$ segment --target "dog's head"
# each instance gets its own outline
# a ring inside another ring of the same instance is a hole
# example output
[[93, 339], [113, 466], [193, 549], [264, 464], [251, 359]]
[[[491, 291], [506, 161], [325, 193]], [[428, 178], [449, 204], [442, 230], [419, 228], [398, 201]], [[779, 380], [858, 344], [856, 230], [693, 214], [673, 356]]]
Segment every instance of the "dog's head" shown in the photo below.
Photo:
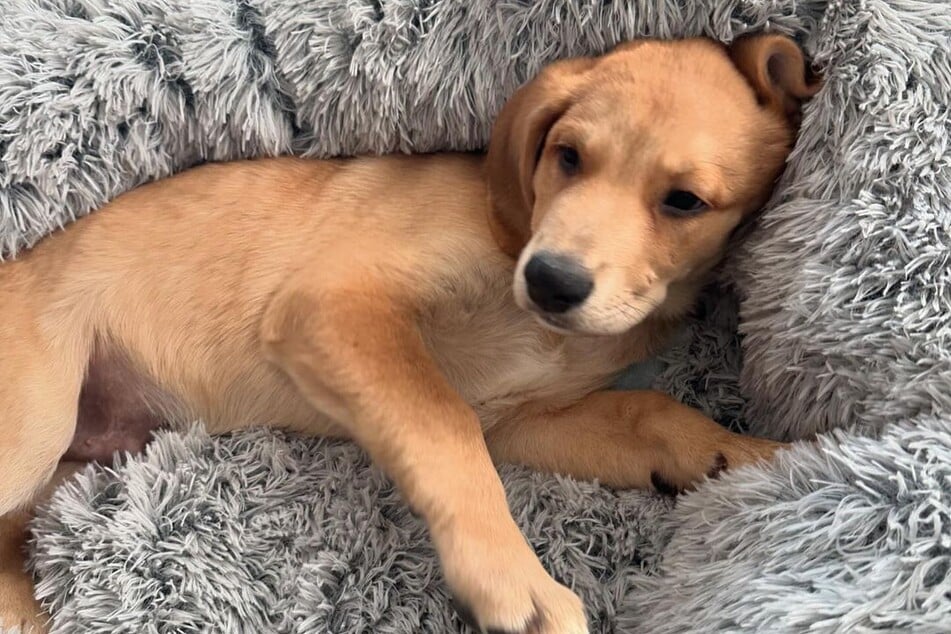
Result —
[[603, 57], [566, 60], [553, 64], [518, 91], [504, 107], [495, 124], [486, 162], [493, 234], [503, 249], [518, 260], [514, 285], [517, 302], [556, 330], [596, 334], [622, 333], [651, 314], [675, 317], [688, 309], [697, 287], [722, 255], [732, 230], [766, 201], [794, 140], [800, 101], [814, 94], [817, 86], [809, 84], [802, 52], [788, 37], [769, 35], [743, 38], [729, 48], [704, 39], [635, 42], [621, 46]]

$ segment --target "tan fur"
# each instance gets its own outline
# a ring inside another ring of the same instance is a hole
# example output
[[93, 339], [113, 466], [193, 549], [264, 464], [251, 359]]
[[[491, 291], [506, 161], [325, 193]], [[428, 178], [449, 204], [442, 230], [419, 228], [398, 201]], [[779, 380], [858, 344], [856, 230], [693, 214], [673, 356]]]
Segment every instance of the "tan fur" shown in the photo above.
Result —
[[[450, 588], [483, 628], [555, 633], [587, 631], [581, 601], [549, 577], [514, 524], [490, 457], [626, 487], [691, 486], [724, 462], [734, 467], [771, 455], [778, 444], [731, 434], [700, 414], [654, 392], [599, 392], [629, 363], [653, 354], [721, 254], [733, 227], [765, 201], [794, 135], [785, 109], [789, 99], [808, 96], [785, 85], [803, 59], [795, 46], [735, 48], [736, 67], [724, 48], [706, 40], [642, 42], [626, 45], [607, 57], [556, 63], [516, 94], [497, 121], [487, 158], [473, 155], [397, 156], [331, 161], [286, 158], [207, 165], [130, 192], [0, 268], [0, 471], [0, 514], [26, 506], [53, 474], [74, 433], [79, 390], [91, 355], [120, 355], [156, 387], [151, 403], [176, 425], [201, 417], [213, 433], [255, 425], [278, 425], [311, 434], [351, 436], [394, 479], [410, 504], [428, 523]], [[521, 273], [526, 258], [537, 249], [554, 247], [579, 257], [594, 273], [596, 292], [572, 321], [544, 327], [526, 298]], [[0, 602], [0, 623], [28, 622], [38, 611], [9, 566], [0, 569]], [[666, 218], [656, 207], [670, 188], [691, 189], [712, 205], [695, 218]], [[559, 174], [553, 148], [567, 142], [581, 148], [587, 169], [570, 180]], [[777, 50], [783, 55], [780, 81], [760, 82]], [[7, 559], [23, 516], [6, 516]]]

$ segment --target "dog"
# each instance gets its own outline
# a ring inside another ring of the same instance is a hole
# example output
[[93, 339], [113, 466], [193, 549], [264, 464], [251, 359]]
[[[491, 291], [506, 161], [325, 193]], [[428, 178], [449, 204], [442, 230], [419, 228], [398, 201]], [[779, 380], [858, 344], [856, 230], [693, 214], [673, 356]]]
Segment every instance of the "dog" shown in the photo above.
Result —
[[0, 514], [6, 514], [0, 548], [0, 618], [3, 624], [44, 627], [19, 552], [30, 507], [68, 460], [108, 460], [115, 450], [140, 450], [155, 426], [202, 419], [213, 434], [260, 424], [356, 440], [396, 484], [409, 505], [426, 522], [460, 614], [477, 630], [563, 634], [588, 632], [582, 602], [546, 572], [512, 519], [494, 463], [515, 463], [620, 487], [677, 492], [727, 469], [770, 458], [782, 444], [732, 433], [700, 413], [656, 392], [607, 390], [622, 369], [655, 353], [685, 314], [739, 225], [766, 202], [794, 141], [800, 104], [816, 93], [799, 46], [781, 35], [743, 37], [729, 47], [704, 39], [626, 42], [604, 56], [557, 61], [516, 92], [498, 115], [486, 153], [322, 159], [275, 158], [204, 165], [130, 191], [0, 268], [0, 471]]

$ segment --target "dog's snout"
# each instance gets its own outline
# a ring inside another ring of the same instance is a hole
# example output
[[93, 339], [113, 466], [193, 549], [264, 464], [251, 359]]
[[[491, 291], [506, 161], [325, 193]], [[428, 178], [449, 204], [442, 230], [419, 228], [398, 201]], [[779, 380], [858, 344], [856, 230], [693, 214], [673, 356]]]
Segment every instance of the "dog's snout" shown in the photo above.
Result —
[[533, 255], [525, 266], [524, 273], [528, 294], [531, 299], [541, 310], [551, 313], [562, 313], [583, 303], [591, 293], [594, 283], [588, 270], [577, 261], [567, 256], [545, 251], [542, 251]]

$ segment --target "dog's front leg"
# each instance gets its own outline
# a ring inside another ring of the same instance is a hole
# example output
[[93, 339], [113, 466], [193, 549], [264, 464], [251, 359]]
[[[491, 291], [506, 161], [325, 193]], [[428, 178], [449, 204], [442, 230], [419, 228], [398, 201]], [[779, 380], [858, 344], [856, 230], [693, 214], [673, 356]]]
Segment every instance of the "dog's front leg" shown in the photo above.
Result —
[[588, 631], [580, 599], [549, 577], [512, 519], [500, 481], [489, 456], [478, 417], [447, 382], [428, 353], [413, 319], [411, 308], [372, 288], [315, 289], [309, 281], [283, 288], [271, 303], [261, 330], [266, 355], [280, 367], [314, 406], [336, 419], [396, 483], [411, 507], [427, 521], [447, 580], [461, 611], [481, 628], [511, 632], [579, 633]]
[[605, 484], [622, 488], [653, 488], [667, 494], [691, 488], [707, 476], [715, 476], [722, 470], [770, 458], [783, 443], [736, 434], [722, 427], [701, 413], [658, 391], [606, 391], [593, 393], [570, 407], [556, 411], [546, 411], [538, 405], [491, 429], [486, 440], [496, 462], [522, 464], [541, 470], [569, 475], [581, 479], [596, 479]]

